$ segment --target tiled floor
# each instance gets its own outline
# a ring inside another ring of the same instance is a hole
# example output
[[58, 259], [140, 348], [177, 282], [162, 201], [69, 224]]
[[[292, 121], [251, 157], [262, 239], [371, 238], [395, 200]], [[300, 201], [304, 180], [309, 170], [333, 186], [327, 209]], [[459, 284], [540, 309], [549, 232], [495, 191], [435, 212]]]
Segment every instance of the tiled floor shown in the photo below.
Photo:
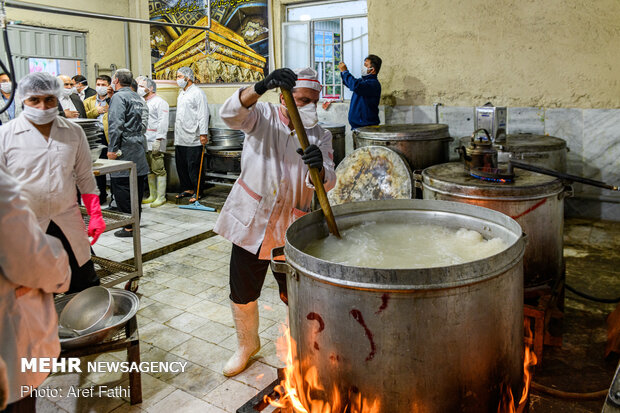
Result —
[[[169, 202], [158, 208], [151, 208], [147, 205], [143, 205], [143, 211], [141, 219], [141, 239], [142, 253], [144, 254], [206, 232], [213, 229], [218, 214], [214, 212], [192, 210], [179, 208], [178, 205]], [[103, 233], [93, 248], [96, 255], [116, 261], [123, 261], [133, 257], [132, 238], [119, 238], [114, 236], [114, 231]]]
[[[262, 348], [246, 371], [233, 378], [225, 378], [220, 371], [236, 347], [236, 337], [228, 297], [228, 273], [231, 244], [218, 235], [144, 263], [144, 277], [140, 280], [138, 293], [141, 297], [141, 307], [138, 313], [140, 337], [141, 361], [182, 361], [188, 363], [184, 373], [142, 373], [143, 404], [130, 406], [128, 397], [66, 397], [66, 391], [73, 385], [82, 388], [105, 385], [111, 388], [118, 386], [128, 389], [128, 375], [119, 373], [68, 373], [51, 375], [41, 387], [59, 388], [65, 397], [39, 398], [37, 406], [39, 412], [194, 412], [233, 412], [276, 378], [276, 367], [284, 365], [276, 354], [275, 341], [279, 334], [280, 325], [285, 322], [286, 308], [279, 298], [277, 285], [272, 275], [268, 274], [259, 303]], [[176, 242], [183, 237], [212, 229], [217, 213], [183, 210], [169, 204], [157, 209], [145, 208], [142, 220], [143, 249], [147, 250]], [[129, 258], [131, 253], [131, 239], [118, 239], [110, 233], [102, 236], [94, 248], [97, 253], [115, 259]], [[126, 361], [126, 352], [122, 351], [83, 359], [102, 361]]]

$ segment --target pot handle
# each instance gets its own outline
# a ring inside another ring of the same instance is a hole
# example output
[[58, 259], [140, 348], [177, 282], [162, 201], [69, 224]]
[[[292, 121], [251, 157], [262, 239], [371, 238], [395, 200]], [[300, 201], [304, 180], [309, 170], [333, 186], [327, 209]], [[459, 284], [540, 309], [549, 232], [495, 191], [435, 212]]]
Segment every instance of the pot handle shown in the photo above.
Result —
[[297, 275], [293, 268], [285, 261], [276, 260], [276, 256], [277, 257], [284, 255], [284, 246], [280, 246], [272, 249], [271, 252], [271, 260], [270, 265], [272, 272], [284, 273], [291, 276], [297, 280]]
[[423, 170], [414, 170], [412, 173], [414, 187], [419, 189], [423, 189], [422, 182], [423, 179], [422, 174]]
[[558, 194], [558, 199], [561, 200], [569, 197], [573, 197], [574, 195], [574, 189], [572, 185], [565, 185], [563, 191]]

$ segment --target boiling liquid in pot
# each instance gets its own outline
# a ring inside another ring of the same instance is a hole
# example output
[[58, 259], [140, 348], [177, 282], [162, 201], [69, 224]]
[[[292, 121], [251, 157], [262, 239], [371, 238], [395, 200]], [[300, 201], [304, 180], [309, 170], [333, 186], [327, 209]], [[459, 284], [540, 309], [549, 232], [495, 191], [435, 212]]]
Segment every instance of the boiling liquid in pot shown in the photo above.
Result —
[[339, 239], [332, 235], [325, 238], [312, 241], [303, 251], [315, 257], [332, 262], [346, 265], [371, 268], [402, 269], [438, 267], [464, 263], [481, 259], [494, 255], [506, 249], [507, 245], [499, 238], [486, 239], [478, 232], [463, 228], [455, 229], [437, 225], [429, 225], [410, 223], [382, 223], [370, 222], [351, 227], [340, 231], [343, 238]]

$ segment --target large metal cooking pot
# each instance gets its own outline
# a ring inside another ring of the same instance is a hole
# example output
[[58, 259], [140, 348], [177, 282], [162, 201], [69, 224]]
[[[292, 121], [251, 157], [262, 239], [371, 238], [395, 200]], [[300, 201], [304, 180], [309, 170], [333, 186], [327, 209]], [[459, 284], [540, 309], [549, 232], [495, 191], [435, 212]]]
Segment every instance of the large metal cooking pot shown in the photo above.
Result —
[[362, 127], [353, 131], [353, 140], [355, 149], [365, 146], [373, 145], [386, 146], [402, 155], [408, 162], [412, 170], [420, 170], [432, 165], [449, 162], [449, 144], [453, 140], [449, 135], [448, 125], [442, 124], [397, 124], [395, 125], [382, 125]]
[[481, 206], [502, 212], [516, 220], [521, 226], [529, 239], [524, 258], [524, 277], [525, 287], [551, 286], [561, 277], [563, 270], [563, 200], [566, 194], [565, 188], [560, 179], [524, 170], [515, 169], [515, 181], [511, 183], [498, 183], [485, 181], [472, 177], [465, 171], [462, 163], [452, 162], [427, 168], [422, 172], [423, 198], [462, 202]]
[[167, 192], [173, 192], [177, 193], [182, 191], [186, 189], [181, 189], [180, 182], [176, 167], [176, 156], [174, 148], [167, 150], [164, 154], [164, 166], [167, 173]]
[[[565, 173], [567, 168], [567, 156], [568, 148], [565, 140], [556, 137], [526, 133], [516, 134], [507, 135], [505, 142], [499, 143], [495, 145], [498, 150], [498, 162], [506, 162], [510, 159], [520, 160], [533, 165]], [[460, 139], [461, 146], [468, 146], [472, 137], [464, 137]]]
[[219, 148], [240, 149], [243, 144], [245, 136], [244, 132], [237, 130], [232, 129], [216, 128], [209, 128], [209, 146], [214, 146]]
[[337, 167], [344, 158], [345, 156], [345, 137], [346, 127], [344, 124], [328, 123], [320, 122], [319, 125], [325, 129], [329, 130], [332, 134], [332, 143], [334, 154], [334, 162]]
[[210, 147], [207, 147], [207, 152], [208, 156], [206, 157], [208, 164], [208, 170], [216, 172], [225, 173], [240, 174], [241, 170], [241, 150], [228, 150], [226, 147], [214, 149]]
[[329, 236], [322, 212], [316, 211], [298, 219], [287, 229], [285, 246], [273, 250], [273, 257], [285, 253], [286, 263], [272, 262], [272, 270], [287, 272], [290, 328], [294, 360], [300, 360], [298, 372], [303, 376], [316, 367], [319, 382], [325, 391], [314, 391], [315, 396], [333, 400], [335, 389], [346, 399], [351, 394], [359, 394], [369, 404], [375, 400], [380, 402], [380, 412], [497, 412], [503, 386], [510, 386], [514, 395], [521, 395], [523, 364], [523, 294], [522, 261], [526, 241], [518, 223], [501, 213], [476, 206], [449, 202], [421, 200], [387, 200], [342, 204], [332, 208], [340, 229], [364, 222], [416, 222], [477, 230], [486, 237], [501, 237], [508, 246], [506, 250], [488, 258], [459, 265], [419, 269], [379, 269], [355, 267], [328, 262], [302, 252], [311, 240]]

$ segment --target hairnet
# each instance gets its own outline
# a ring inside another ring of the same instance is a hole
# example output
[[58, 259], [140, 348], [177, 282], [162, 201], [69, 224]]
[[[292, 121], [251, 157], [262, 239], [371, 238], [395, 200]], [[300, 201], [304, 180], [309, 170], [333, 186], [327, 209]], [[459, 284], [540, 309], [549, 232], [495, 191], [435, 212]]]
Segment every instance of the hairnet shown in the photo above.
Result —
[[146, 84], [148, 89], [151, 89], [152, 92], [155, 93], [157, 89], [157, 85], [155, 81], [154, 80], [150, 78], [146, 78]]
[[185, 66], [178, 69], [177, 73], [179, 73], [186, 77], [193, 82], [195, 78], [194, 76], [194, 72], [189, 67]]
[[150, 89], [154, 94], [156, 92], [157, 86], [155, 82], [150, 78], [142, 75], [136, 78], [136, 80], [139, 85], [144, 84], [146, 88], [146, 89]]
[[23, 101], [32, 96], [41, 96], [52, 95], [58, 98], [60, 97], [64, 86], [63, 82], [61, 80], [47, 72], [30, 73], [20, 80], [18, 84], [17, 93], [21, 100]]

